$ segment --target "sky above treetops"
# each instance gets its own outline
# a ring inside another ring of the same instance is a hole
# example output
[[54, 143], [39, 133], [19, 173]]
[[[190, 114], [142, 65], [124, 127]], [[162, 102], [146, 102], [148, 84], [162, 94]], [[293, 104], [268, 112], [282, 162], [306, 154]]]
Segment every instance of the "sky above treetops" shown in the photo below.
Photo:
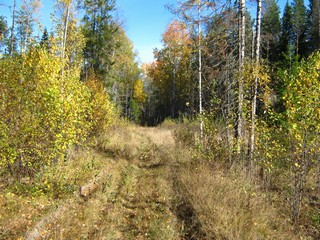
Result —
[[[161, 40], [162, 34], [165, 30], [168, 24], [173, 21], [176, 17], [164, 6], [172, 4], [176, 4], [178, 0], [116, 0], [116, 6], [117, 10], [115, 14], [124, 28], [128, 36], [134, 44], [134, 48], [137, 52], [139, 61], [148, 63], [153, 60], [153, 49], [157, 48], [161, 48]], [[42, 0], [42, 6], [40, 14], [40, 18], [42, 25], [50, 31], [51, 28], [50, 15], [53, 11], [53, 0]], [[0, 8], [0, 15], [6, 16], [8, 24], [11, 27], [11, 20], [13, 0], [0, 0], [0, 4], [4, 4]], [[249, 11], [254, 15], [255, 9], [255, 4], [248, 1], [247, 6]], [[282, 11], [287, 0], [277, 0], [281, 10]], [[21, 6], [21, 0], [17, 0], [17, 7]], [[305, 0], [306, 7], [309, 3], [309, 0]]]

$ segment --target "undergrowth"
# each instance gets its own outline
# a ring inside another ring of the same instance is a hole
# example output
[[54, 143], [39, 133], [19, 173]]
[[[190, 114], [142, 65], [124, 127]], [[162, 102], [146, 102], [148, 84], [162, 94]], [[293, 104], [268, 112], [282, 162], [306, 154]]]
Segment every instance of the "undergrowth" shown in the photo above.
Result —
[[[176, 174], [176, 180], [179, 186], [177, 193], [183, 196], [184, 201], [188, 203], [187, 209], [194, 211], [193, 216], [196, 216], [195, 223], [199, 226], [197, 232], [205, 236], [194, 239], [317, 239], [319, 236], [319, 229], [317, 208], [319, 211], [319, 198], [314, 197], [314, 190], [311, 195], [313, 204], [306, 197], [303, 202], [299, 225], [295, 225], [290, 216], [289, 189], [285, 187], [285, 183], [288, 182], [290, 175], [283, 173], [274, 179], [273, 187], [266, 188], [263, 181], [258, 176], [250, 175], [246, 167], [240, 162], [233, 162], [230, 166], [230, 156], [226, 146], [222, 145], [222, 137], [221, 133], [217, 129], [211, 137], [212, 144], [211, 149], [208, 153], [207, 146], [202, 147], [190, 141], [197, 138], [192, 123], [184, 123], [175, 129], [175, 137], [180, 146], [189, 149], [193, 145], [192, 149], [187, 161], [180, 165]], [[315, 179], [308, 179], [309, 183], [314, 183]], [[218, 152], [212, 149], [223, 150]]]
[[[102, 133], [89, 148], [80, 147], [72, 149], [65, 160], [57, 164], [55, 168], [45, 169], [33, 178], [14, 179], [10, 175], [2, 173], [0, 179], [0, 239], [14, 239], [36, 233], [35, 229], [39, 230], [43, 239], [198, 239], [317, 239], [309, 233], [311, 226], [318, 227], [319, 217], [309, 203], [304, 202], [302, 218], [308, 226], [300, 225], [297, 232], [290, 218], [290, 208], [287, 203], [287, 195], [278, 189], [264, 188], [259, 181], [253, 181], [242, 166], [235, 164], [229, 169], [219, 158], [224, 154], [208, 155], [197, 143], [197, 127], [194, 123], [186, 122], [180, 125], [171, 122], [158, 128], [144, 128], [124, 123], [110, 128], [108, 132]], [[79, 187], [84, 186], [91, 182], [96, 182], [98, 189], [85, 199], [79, 195]], [[318, 204], [317, 199], [313, 199], [314, 207]]]

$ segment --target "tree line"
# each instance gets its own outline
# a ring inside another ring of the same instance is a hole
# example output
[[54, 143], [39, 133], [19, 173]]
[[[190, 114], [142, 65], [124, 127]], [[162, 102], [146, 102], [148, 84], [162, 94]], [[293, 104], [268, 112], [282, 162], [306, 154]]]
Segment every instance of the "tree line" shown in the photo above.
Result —
[[139, 67], [133, 47], [119, 21], [115, 19], [116, 4], [115, 0], [56, 0], [52, 17], [53, 28], [49, 31], [41, 25], [38, 15], [41, 4], [40, 0], [22, 0], [22, 5], [18, 7], [15, 0], [12, 7], [12, 25], [8, 26], [6, 17], [0, 16], [0, 79], [0, 145], [1, 167], [15, 176], [34, 175], [64, 159], [72, 146], [82, 144], [92, 136], [103, 132], [117, 113], [126, 118], [145, 125], [157, 125], [167, 118], [178, 119], [182, 121], [191, 120], [197, 122], [196, 141], [203, 158], [219, 161], [228, 169], [238, 166], [245, 170], [248, 176], [262, 185], [266, 190], [279, 192], [289, 207], [292, 220], [298, 228], [303, 210], [308, 209], [308, 219], [312, 226], [319, 226], [319, 209], [317, 204], [312, 203], [320, 189], [319, 136], [320, 124], [320, 83], [319, 79], [320, 57], [318, 50], [320, 46], [320, 13], [319, 0], [310, 0], [310, 5], [306, 7], [303, 0], [294, 0], [286, 4], [282, 14], [275, 0], [254, 0], [255, 16], [249, 13], [247, 1], [182, 0], [167, 8], [177, 16], [162, 35], [163, 48], [154, 50], [154, 62]]
[[141, 86], [141, 71], [136, 59], [137, 55], [134, 50], [133, 44], [127, 36], [122, 26], [121, 20], [116, 19], [116, 2], [113, 0], [87, 0], [83, 1], [69, 0], [64, 0], [54, 1], [54, 9], [51, 18], [52, 29], [48, 31], [47, 27], [42, 25], [40, 16], [41, 10], [41, 0], [21, 0], [21, 6], [17, 6], [17, 1], [15, 0], [12, 7], [4, 4], [0, 7], [12, 9], [12, 23], [9, 27], [7, 17], [0, 15], [0, 53], [2, 58], [20, 55], [39, 45], [53, 54], [53, 48], [59, 48], [57, 55], [63, 59], [68, 59], [69, 65], [78, 64], [81, 69], [81, 81], [86, 81], [93, 73], [103, 83], [112, 99], [115, 103], [121, 114], [129, 119], [137, 119], [141, 111], [141, 101], [144, 98], [139, 95], [138, 100], [134, 98], [134, 88], [138, 91], [138, 86]]
[[[207, 158], [221, 161], [229, 169], [236, 165], [245, 169], [249, 177], [256, 180], [269, 191], [276, 189], [288, 200], [292, 221], [298, 226], [301, 213], [309, 200], [315, 197], [320, 189], [319, 136], [320, 83], [319, 76], [320, 3], [316, 0], [310, 0], [307, 7], [302, 0], [287, 1], [282, 14], [276, 0], [260, 0], [248, 2], [244, 0], [231, 1], [186, 0], [168, 7], [178, 18], [167, 27], [162, 36], [163, 45], [161, 49], [155, 49], [154, 54], [155, 61], [146, 67], [151, 91], [146, 106], [147, 112], [145, 121], [150, 124], [156, 124], [166, 118], [185, 120], [198, 120], [200, 124], [197, 132], [200, 147]], [[319, 208], [315, 207], [313, 211], [313, 223], [318, 225]], [[254, 14], [249, 12], [248, 5], [257, 9]]]
[[[137, 120], [141, 114], [142, 104], [145, 100], [140, 70], [132, 44], [120, 23], [115, 17], [116, 3], [112, 0], [87, 0], [83, 1], [69, 0], [60, 0], [54, 1], [54, 9], [51, 17], [52, 25], [51, 31], [42, 25], [39, 17], [41, 6], [41, 0], [22, 0], [20, 7], [15, 0], [12, 6], [12, 24], [8, 25], [8, 18], [0, 16], [0, 161], [1, 171], [8, 172], [18, 178], [26, 176], [35, 176], [46, 169], [50, 169], [55, 166], [57, 162], [64, 160], [72, 147], [85, 144], [95, 136], [103, 133], [117, 115], [121, 115], [128, 119]], [[2, 3], [0, 8], [9, 7]]]

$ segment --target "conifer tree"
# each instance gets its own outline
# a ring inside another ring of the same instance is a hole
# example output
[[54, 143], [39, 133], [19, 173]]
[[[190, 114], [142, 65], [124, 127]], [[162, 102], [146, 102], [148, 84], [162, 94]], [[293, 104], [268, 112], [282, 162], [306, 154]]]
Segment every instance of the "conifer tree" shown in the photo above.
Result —
[[84, 5], [85, 15], [83, 19], [84, 24], [83, 29], [83, 33], [86, 39], [86, 45], [84, 50], [85, 66], [85, 73], [88, 69], [92, 69], [105, 80], [107, 72], [109, 71], [112, 64], [111, 58], [114, 52], [115, 46], [113, 35], [117, 28], [117, 24], [115, 23], [111, 14], [115, 9], [115, 0], [85, 0]]
[[46, 27], [43, 32], [43, 34], [41, 38], [40, 44], [41, 48], [42, 46], [43, 48], [48, 50], [49, 48], [49, 44], [50, 46], [49, 41], [49, 35]]
[[279, 55], [278, 46], [280, 37], [281, 29], [280, 14], [280, 10], [275, 0], [264, 0], [262, 4], [263, 4], [262, 20], [262, 30], [261, 34], [262, 42], [262, 57], [266, 59], [271, 62], [275, 62], [275, 61], [279, 60]]
[[295, 41], [294, 37], [293, 24], [293, 12], [292, 8], [289, 4], [288, 1], [285, 6], [283, 16], [281, 22], [281, 34], [280, 38], [279, 49], [281, 54], [289, 55], [290, 54]]
[[294, 0], [293, 5], [293, 27], [295, 38], [295, 54], [298, 55], [304, 55], [307, 51], [306, 52], [307, 47], [306, 44], [307, 24], [308, 21], [307, 10], [304, 4], [304, 0]]
[[320, 1], [316, 0], [310, 0], [311, 16], [311, 42], [312, 50], [314, 51], [319, 49], [320, 47]]
[[7, 23], [4, 17], [2, 16], [0, 16], [0, 51], [1, 53], [1, 49], [4, 47], [8, 33], [8, 28]]

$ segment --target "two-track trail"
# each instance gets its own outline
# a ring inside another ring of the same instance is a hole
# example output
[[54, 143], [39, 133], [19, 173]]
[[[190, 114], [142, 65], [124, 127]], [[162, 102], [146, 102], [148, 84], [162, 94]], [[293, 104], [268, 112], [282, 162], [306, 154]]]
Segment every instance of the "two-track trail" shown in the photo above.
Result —
[[76, 193], [70, 199], [63, 201], [41, 218], [27, 232], [23, 239], [167, 239], [196, 239], [186, 232], [188, 219], [181, 219], [181, 216], [186, 216], [179, 209], [183, 208], [183, 204], [177, 202], [177, 196], [174, 170], [178, 163], [179, 155], [173, 136], [172, 130], [163, 128], [146, 128], [134, 126], [128, 126], [124, 128], [116, 128], [111, 131], [108, 138], [100, 144], [95, 150], [90, 152], [92, 158], [97, 159], [101, 162], [95, 176], [82, 185], [81, 191]]

